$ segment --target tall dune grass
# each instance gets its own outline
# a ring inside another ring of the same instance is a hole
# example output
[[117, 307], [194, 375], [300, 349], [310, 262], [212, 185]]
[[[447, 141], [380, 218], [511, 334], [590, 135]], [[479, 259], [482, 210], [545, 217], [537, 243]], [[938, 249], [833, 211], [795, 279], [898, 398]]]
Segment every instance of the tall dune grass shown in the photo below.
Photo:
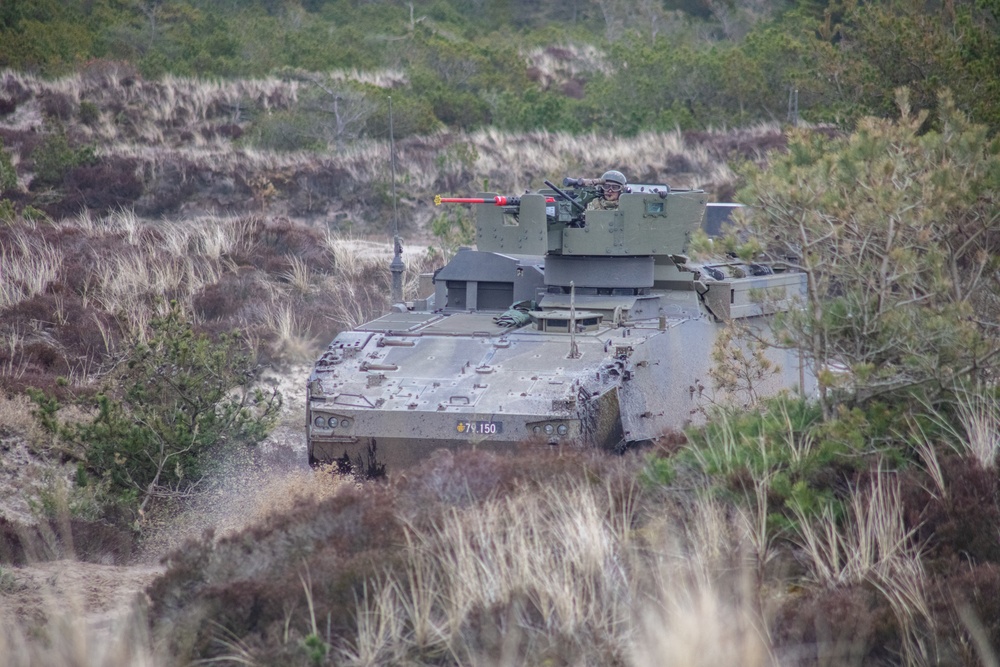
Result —
[[[56, 665], [87, 667], [162, 667], [170, 663], [155, 650], [145, 615], [138, 605], [99, 617], [88, 610], [83, 591], [61, 592], [43, 589], [38, 593], [43, 597], [42, 618], [17, 618], [10, 609], [0, 609], [0, 656], [5, 667], [51, 667]], [[19, 584], [15, 573], [10, 585], [19, 586], [23, 589], [2, 591], [7, 594], [22, 592], [26, 584]]]
[[907, 527], [903, 514], [898, 482], [880, 468], [872, 478], [870, 490], [852, 492], [848, 518], [843, 524], [827, 509], [819, 520], [810, 518], [797, 506], [792, 507], [798, 519], [799, 533], [811, 576], [821, 585], [831, 588], [846, 584], [866, 583], [875, 586], [887, 599], [903, 631], [905, 657], [910, 664], [931, 664], [932, 658], [926, 638], [931, 615], [925, 592], [926, 579], [918, 545], [913, 545], [915, 529]]
[[753, 578], [739, 565], [743, 531], [713, 502], [697, 502], [686, 519], [672, 518], [644, 540], [633, 540], [626, 527], [635, 523], [634, 508], [615, 507], [601, 487], [554, 481], [548, 488], [491, 500], [473, 511], [454, 509], [430, 527], [411, 527], [407, 539], [404, 574], [391, 576], [370, 586], [358, 606], [358, 635], [341, 653], [346, 665], [394, 664], [416, 657], [418, 665], [435, 661], [435, 655], [460, 664], [508, 665], [527, 664], [628, 664], [642, 667], [657, 665], [771, 664], [764, 619], [760, 618], [747, 585]]
[[4, 268], [0, 272], [0, 309], [6, 308], [44, 292], [49, 283], [56, 279], [62, 260], [62, 253], [44, 240], [40, 240], [24, 231], [17, 231], [7, 243], [0, 241], [0, 264]]

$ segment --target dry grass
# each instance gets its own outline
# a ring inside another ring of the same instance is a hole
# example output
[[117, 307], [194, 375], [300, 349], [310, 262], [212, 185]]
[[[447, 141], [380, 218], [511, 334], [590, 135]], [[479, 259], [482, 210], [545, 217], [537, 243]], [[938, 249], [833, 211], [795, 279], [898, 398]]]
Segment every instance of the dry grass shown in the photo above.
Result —
[[558, 46], [535, 47], [529, 50], [524, 55], [530, 67], [536, 69], [539, 84], [546, 88], [565, 85], [577, 79], [599, 72], [608, 75], [611, 71], [605, 53], [592, 44], [568, 44]]
[[606, 490], [577, 483], [554, 483], [541, 491], [521, 492], [485, 503], [474, 510], [453, 510], [433, 526], [408, 531], [405, 574], [373, 584], [358, 605], [358, 638], [341, 652], [346, 665], [397, 664], [416, 655], [418, 664], [428, 664], [439, 656], [461, 664], [488, 665], [541, 664], [629, 664], [641, 667], [664, 664], [699, 665], [740, 664], [771, 665], [764, 624], [751, 603], [747, 572], [739, 566], [744, 534], [719, 505], [697, 502], [685, 520], [670, 520], [653, 533], [652, 543], [630, 539], [627, 527], [636, 523], [635, 507], [613, 505]]
[[295, 363], [309, 361], [314, 358], [319, 341], [308, 335], [308, 324], [302, 321], [302, 316], [296, 313], [294, 308], [287, 304], [269, 306], [264, 315], [264, 325], [274, 336], [273, 346], [274, 350], [273, 356], [284, 361]]
[[315, 287], [313, 277], [313, 273], [308, 264], [295, 255], [291, 255], [287, 257], [290, 268], [279, 276], [289, 285], [290, 289], [302, 295], [306, 295], [313, 291]]
[[798, 520], [799, 534], [811, 577], [820, 585], [831, 588], [848, 584], [870, 584], [879, 590], [889, 603], [901, 628], [904, 655], [910, 664], [930, 664], [931, 656], [925, 633], [932, 618], [926, 598], [926, 578], [918, 547], [913, 544], [914, 528], [908, 528], [904, 519], [898, 480], [879, 469], [872, 477], [870, 489], [852, 492], [848, 518], [842, 526], [828, 508], [819, 519], [812, 519], [796, 506], [792, 506]]
[[[327, 297], [327, 306], [321, 316], [333, 322], [338, 330], [348, 329], [384, 313], [389, 305], [390, 277], [386, 269], [393, 255], [393, 241], [383, 241], [361, 238], [327, 231], [323, 239], [324, 245], [333, 258], [334, 272], [319, 278], [317, 289]], [[431, 269], [432, 258], [418, 253], [414, 247], [404, 249], [406, 269], [403, 277], [404, 287], [404, 299], [414, 299], [417, 293], [420, 274]]]
[[42, 438], [42, 432], [32, 413], [34, 407], [28, 396], [22, 395], [8, 396], [0, 391], [0, 424], [14, 432], [26, 434], [28, 442], [39, 443]]
[[827, 507], [820, 519], [813, 520], [796, 505], [791, 506], [799, 522], [800, 535], [813, 578], [819, 584], [833, 587], [841, 584], [862, 582], [872, 579], [891, 579], [896, 570], [909, 570], [908, 563], [916, 561], [918, 554], [911, 545], [913, 530], [906, 527], [902, 513], [898, 483], [887, 474], [880, 471], [873, 479], [871, 490], [857, 490], [851, 494], [850, 516], [844, 527], [840, 527], [831, 509]]
[[0, 273], [0, 309], [5, 309], [44, 292], [49, 283], [56, 279], [62, 262], [62, 253], [46, 242], [30, 235], [27, 231], [17, 230], [7, 243], [0, 241], [0, 266], [4, 267]]
[[4, 665], [8, 667], [50, 667], [54, 665], [98, 667], [154, 667], [169, 663], [156, 656], [142, 614], [134, 613], [105, 631], [95, 631], [78, 607], [63, 601], [52, 601], [54, 612], [42, 626], [26, 627], [17, 621], [3, 620], [0, 632], [0, 655], [4, 655]]
[[152, 667], [169, 664], [154, 648], [145, 615], [135, 595], [144, 583], [155, 575], [155, 570], [145, 570], [120, 574], [110, 567], [65, 560], [54, 564], [42, 564], [2, 570], [0, 576], [6, 584], [0, 590], [0, 657], [5, 667], [48, 667], [53, 665], [107, 667]]
[[[955, 399], [950, 411], [938, 409], [926, 401], [921, 403], [925, 413], [937, 428], [943, 433], [948, 444], [957, 454], [974, 459], [985, 471], [994, 469], [1000, 449], [1000, 398], [995, 387], [980, 384], [969, 388], [955, 388]], [[914, 424], [920, 439], [926, 443], [927, 437], [920, 425]], [[934, 461], [927, 461], [929, 454], [923, 458], [928, 466], [934, 466]]]
[[[0, 378], [11, 387], [26, 383], [44, 387], [60, 375], [69, 377], [75, 387], [87, 385], [118, 362], [126, 343], [145, 340], [152, 318], [163, 315], [171, 300], [177, 300], [191, 312], [196, 325], [219, 332], [238, 329], [257, 346], [262, 363], [309, 360], [342, 328], [380, 315], [388, 305], [390, 244], [357, 238], [339, 240], [288, 220], [249, 216], [206, 216], [186, 222], [150, 222], [129, 211], [119, 210], [102, 217], [89, 213], [41, 226], [21, 218], [0, 237], [0, 255], [5, 269], [0, 274], [0, 309], [18, 313], [0, 327]], [[411, 261], [405, 278], [411, 295], [425, 263], [419, 257]]]
[[[321, 173], [345, 175], [344, 192], [356, 197], [373, 183], [388, 183], [390, 176], [387, 141], [362, 140], [324, 152], [274, 152], [237, 146], [229, 128], [248, 128], [252, 115], [293, 108], [305, 83], [294, 80], [269, 79], [230, 81], [167, 77], [154, 81], [143, 80], [121, 63], [100, 63], [77, 75], [52, 81], [13, 71], [0, 74], [9, 87], [26, 89], [28, 98], [4, 124], [10, 130], [25, 131], [42, 124], [40, 98], [50, 94], [64, 97], [76, 108], [83, 99], [99, 108], [98, 121], [85, 124], [69, 120], [84, 141], [98, 142], [101, 156], [136, 159], [137, 173], [148, 187], [173, 187], [203, 180], [207, 188], [216, 176], [236, 177], [238, 187], [263, 176], [278, 187], [278, 205], [310, 178]], [[485, 179], [498, 191], [514, 193], [541, 186], [543, 178], [598, 175], [611, 166], [622, 170], [635, 182], [667, 182], [675, 187], [726, 188], [735, 179], [726, 162], [733, 143], [741, 150], [756, 143], [767, 145], [781, 129], [773, 123], [741, 130], [737, 138], [732, 131], [702, 133], [696, 143], [679, 132], [643, 133], [633, 138], [541, 132], [517, 135], [489, 128], [469, 134], [445, 132], [432, 136], [404, 138], [397, 146], [399, 183], [405, 184], [400, 193], [419, 229], [427, 223], [430, 199], [455, 179], [439, 160], [454, 145], [473, 147], [475, 154], [462, 189], [477, 190]], [[528, 54], [541, 79], [555, 86], [604, 67], [602, 56], [590, 47], [568, 45], [552, 49], [535, 49]], [[376, 72], [333, 72], [331, 78], [359, 80], [380, 85], [396, 85], [401, 76], [397, 71]], [[355, 222], [379, 220], [384, 210], [374, 211], [370, 201], [358, 201], [349, 211]], [[248, 193], [214, 210], [215, 214], [238, 202], [249, 210], [252, 199]], [[319, 189], [309, 195], [322, 200], [337, 194]]]
[[976, 391], [959, 394], [958, 413], [960, 423], [965, 433], [965, 438], [956, 438], [955, 442], [961, 450], [976, 460], [985, 469], [991, 469], [996, 465], [998, 452], [1000, 452], [1000, 399], [994, 391], [981, 386]]

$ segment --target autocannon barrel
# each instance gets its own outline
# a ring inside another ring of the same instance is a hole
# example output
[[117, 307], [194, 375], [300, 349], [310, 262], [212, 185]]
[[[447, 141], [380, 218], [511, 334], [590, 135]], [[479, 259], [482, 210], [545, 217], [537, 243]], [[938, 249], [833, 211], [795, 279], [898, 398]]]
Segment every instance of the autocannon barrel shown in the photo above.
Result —
[[[499, 195], [492, 198], [475, 198], [443, 197], [437, 194], [434, 199], [435, 206], [444, 203], [481, 204], [493, 204], [497, 206], [506, 206], [510, 205], [515, 206], [519, 205], [520, 201], [520, 197], [506, 196]], [[555, 198], [549, 197], [545, 202], [554, 202]]]

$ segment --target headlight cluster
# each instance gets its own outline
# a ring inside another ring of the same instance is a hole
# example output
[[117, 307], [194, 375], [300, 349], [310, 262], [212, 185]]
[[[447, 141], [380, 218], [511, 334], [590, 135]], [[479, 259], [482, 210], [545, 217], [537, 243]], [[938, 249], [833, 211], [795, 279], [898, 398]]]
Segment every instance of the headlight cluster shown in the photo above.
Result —
[[316, 415], [313, 419], [313, 425], [319, 428], [327, 428], [332, 429], [343, 428], [345, 429], [351, 427], [351, 420], [347, 418], [342, 418], [335, 416]]
[[551, 435], [556, 434], [560, 436], [564, 436], [568, 434], [568, 425], [564, 423], [552, 424], [554, 423], [549, 423], [542, 425], [535, 425], [532, 429], [533, 434], [538, 435]]

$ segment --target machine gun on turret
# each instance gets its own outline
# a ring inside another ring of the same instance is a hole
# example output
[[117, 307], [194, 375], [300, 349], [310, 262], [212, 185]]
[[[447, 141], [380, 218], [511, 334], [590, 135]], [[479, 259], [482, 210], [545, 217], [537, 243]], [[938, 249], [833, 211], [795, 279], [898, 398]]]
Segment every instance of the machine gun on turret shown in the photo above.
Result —
[[[590, 202], [602, 196], [605, 183], [602, 179], [589, 179], [565, 177], [561, 188], [547, 180], [543, 181], [553, 195], [542, 191], [533, 194], [544, 194], [546, 219], [550, 223], [560, 223], [573, 227], [585, 227], [584, 215]], [[522, 213], [523, 196], [513, 196], [499, 195], [475, 197], [444, 197], [438, 194], [434, 198], [434, 205], [446, 203], [469, 204], [492, 204], [503, 209], [504, 214], [519, 217]], [[562, 188], [572, 188], [568, 192]]]

